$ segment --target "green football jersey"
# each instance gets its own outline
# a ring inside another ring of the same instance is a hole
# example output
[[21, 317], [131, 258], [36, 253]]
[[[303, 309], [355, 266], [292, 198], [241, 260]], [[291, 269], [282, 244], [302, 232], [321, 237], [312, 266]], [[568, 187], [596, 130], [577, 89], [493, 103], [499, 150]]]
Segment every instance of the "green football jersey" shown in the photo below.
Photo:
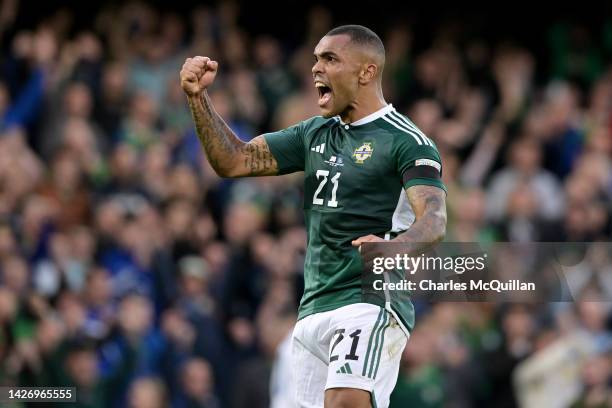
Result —
[[411, 330], [414, 324], [414, 310], [409, 298], [382, 299], [365, 297], [362, 290], [363, 263], [357, 249], [351, 245], [351, 241], [364, 235], [373, 234], [388, 239], [408, 229], [414, 220], [414, 215], [406, 197], [405, 189], [414, 185], [431, 185], [446, 190], [441, 180], [441, 160], [435, 144], [428, 138], [407, 118], [396, 111], [391, 104], [351, 124], [343, 124], [339, 118], [314, 117], [283, 130], [263, 135], [278, 164], [280, 175], [304, 170], [304, 207], [307, 232], [307, 249], [304, 268], [305, 291], [300, 303], [299, 319], [310, 314], [332, 310], [349, 304], [366, 302], [389, 308], [406, 330]]

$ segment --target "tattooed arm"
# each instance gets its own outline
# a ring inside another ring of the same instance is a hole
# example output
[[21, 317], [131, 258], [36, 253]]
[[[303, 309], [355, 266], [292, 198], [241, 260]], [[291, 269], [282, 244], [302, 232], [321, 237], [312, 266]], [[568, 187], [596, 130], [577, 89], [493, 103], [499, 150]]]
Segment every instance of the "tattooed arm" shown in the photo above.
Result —
[[[397, 236], [392, 242], [401, 242], [408, 246], [408, 252], [411, 253], [424, 250], [443, 239], [446, 232], [446, 203], [445, 205], [446, 194], [443, 190], [437, 187], [425, 185], [415, 185], [405, 190], [410, 204], [415, 215], [415, 221], [407, 231]], [[359, 238], [353, 241], [352, 245], [357, 247], [366, 242], [383, 242], [383, 239], [375, 235], [368, 235]]]
[[225, 177], [264, 176], [277, 174], [278, 170], [277, 164], [263, 136], [258, 136], [247, 143], [242, 142], [232, 131], [220, 116], [214, 110], [206, 91], [200, 96], [188, 97], [188, 101], [195, 125], [196, 131], [201, 144], [211, 165], [218, 175]]
[[264, 176], [277, 174], [278, 166], [263, 136], [259, 136], [247, 143], [241, 141], [215, 111], [206, 90], [213, 82], [217, 72], [218, 64], [207, 57], [196, 57], [187, 59], [180, 73], [181, 85], [186, 94], [198, 137], [202, 146], [211, 165], [218, 175], [224, 177]]
[[425, 185], [415, 185], [406, 190], [409, 202], [415, 215], [415, 221], [407, 231], [397, 236], [393, 241], [405, 243], [413, 243], [416, 251], [423, 249], [430, 244], [434, 244], [440, 241], [444, 238], [446, 231], [446, 223], [447, 219], [446, 210], [446, 193], [441, 188]]

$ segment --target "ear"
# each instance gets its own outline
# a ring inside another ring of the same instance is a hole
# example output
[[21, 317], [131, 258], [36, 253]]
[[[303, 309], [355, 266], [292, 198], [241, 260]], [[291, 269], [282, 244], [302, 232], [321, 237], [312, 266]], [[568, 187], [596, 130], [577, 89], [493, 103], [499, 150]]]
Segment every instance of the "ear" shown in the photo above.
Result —
[[372, 81], [376, 78], [378, 71], [378, 66], [372, 63], [366, 63], [368, 64], [364, 64], [360, 73], [359, 80], [360, 85], [366, 85]]

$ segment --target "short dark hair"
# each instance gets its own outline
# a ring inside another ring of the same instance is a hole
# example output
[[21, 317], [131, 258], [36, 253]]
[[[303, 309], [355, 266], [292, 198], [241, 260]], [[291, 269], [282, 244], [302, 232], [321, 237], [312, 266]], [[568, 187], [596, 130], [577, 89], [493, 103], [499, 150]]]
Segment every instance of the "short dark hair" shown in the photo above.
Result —
[[383, 43], [378, 35], [370, 29], [361, 25], [343, 25], [330, 30], [325, 36], [343, 35], [344, 34], [350, 37], [351, 41], [359, 45], [364, 45], [372, 47], [375, 51], [384, 57], [385, 53], [385, 49]]

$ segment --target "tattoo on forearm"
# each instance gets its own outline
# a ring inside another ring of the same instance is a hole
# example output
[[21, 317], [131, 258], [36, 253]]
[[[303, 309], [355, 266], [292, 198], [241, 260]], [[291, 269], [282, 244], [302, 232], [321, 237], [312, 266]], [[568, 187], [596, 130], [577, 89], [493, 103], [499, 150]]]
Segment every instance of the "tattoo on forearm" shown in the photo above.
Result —
[[446, 218], [445, 195], [444, 191], [436, 187], [430, 186], [415, 186], [408, 189], [407, 193], [409, 201], [416, 215], [416, 220], [408, 230], [394, 239], [398, 242], [411, 243], [415, 246], [414, 250], [421, 250], [443, 239], [446, 227]]
[[276, 173], [276, 162], [262, 136], [258, 136], [248, 143], [240, 141], [229, 127], [214, 110], [205, 93], [199, 98], [187, 98], [194, 122], [197, 135], [211, 165], [218, 174], [224, 176], [247, 176], [270, 175]]
[[197, 135], [211, 165], [217, 172], [222, 173], [224, 169], [222, 159], [232, 157], [238, 146], [238, 141], [229, 128], [217, 114], [213, 111], [203, 95], [201, 98], [188, 98], [189, 105], [193, 118]]

